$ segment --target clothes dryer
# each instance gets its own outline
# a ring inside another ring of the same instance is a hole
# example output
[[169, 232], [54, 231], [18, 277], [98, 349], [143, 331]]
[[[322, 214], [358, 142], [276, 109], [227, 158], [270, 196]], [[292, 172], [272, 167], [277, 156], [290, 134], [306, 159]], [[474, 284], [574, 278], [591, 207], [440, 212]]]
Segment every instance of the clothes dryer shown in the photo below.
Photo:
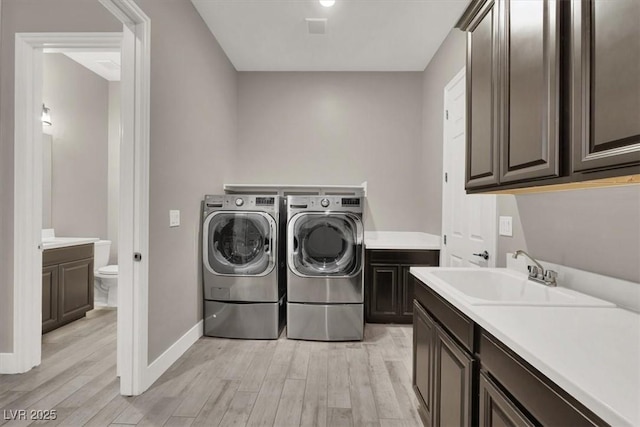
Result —
[[287, 201], [287, 315], [288, 319], [287, 334], [288, 338], [328, 341], [362, 340], [364, 327], [363, 240], [363, 198], [338, 196], [288, 196]]

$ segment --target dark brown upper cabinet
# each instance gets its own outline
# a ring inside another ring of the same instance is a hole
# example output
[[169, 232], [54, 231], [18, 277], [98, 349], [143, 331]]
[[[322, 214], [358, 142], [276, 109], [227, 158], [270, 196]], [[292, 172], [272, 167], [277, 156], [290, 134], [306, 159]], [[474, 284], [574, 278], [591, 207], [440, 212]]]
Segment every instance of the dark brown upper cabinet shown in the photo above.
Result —
[[472, 192], [488, 192], [558, 185], [579, 187], [581, 182], [606, 179], [612, 184], [636, 182], [639, 178], [619, 179], [640, 173], [640, 24], [640, 3], [636, 0], [539, 0], [473, 0], [456, 26], [467, 32], [467, 191]]
[[622, 165], [640, 164], [640, 2], [636, 0], [596, 0], [586, 1], [572, 0], [571, 5], [571, 92], [573, 171], [578, 172], [610, 168]]
[[498, 80], [500, 84], [500, 133], [499, 137], [500, 153], [500, 183], [506, 183], [528, 179], [534, 179], [559, 176], [560, 171], [559, 156], [560, 141], [559, 124], [560, 103], [559, 88], [560, 70], [559, 66], [560, 40], [560, 3], [555, 0], [530, 1], [514, 0], [501, 0], [499, 4], [501, 17], [500, 56], [501, 71]]
[[486, 2], [474, 18], [469, 24], [467, 38], [467, 71], [466, 76], [467, 92], [466, 143], [467, 155], [466, 176], [467, 188], [482, 187], [498, 183], [498, 90], [496, 76], [498, 68], [498, 22], [499, 15], [497, 3], [492, 0]]

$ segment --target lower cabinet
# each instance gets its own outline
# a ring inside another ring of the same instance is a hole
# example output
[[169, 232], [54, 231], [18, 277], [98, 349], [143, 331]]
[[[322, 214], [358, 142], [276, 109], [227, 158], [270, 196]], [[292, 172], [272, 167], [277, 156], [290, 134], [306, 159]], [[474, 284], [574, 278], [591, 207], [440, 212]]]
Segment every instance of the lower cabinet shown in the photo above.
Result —
[[370, 323], [411, 323], [413, 316], [413, 295], [414, 289], [413, 278], [409, 272], [411, 266], [439, 266], [439, 250], [367, 250], [365, 256], [366, 260], [365, 275], [365, 291], [366, 321]]
[[44, 333], [53, 329], [56, 327], [59, 321], [58, 312], [58, 266], [56, 265], [43, 267], [42, 278], [42, 328]]
[[433, 376], [435, 364], [433, 360], [435, 354], [434, 347], [436, 340], [436, 326], [434, 322], [418, 302], [414, 302], [413, 333], [414, 346], [413, 369], [413, 387], [420, 404], [419, 409], [419, 413], [425, 425], [431, 425], [433, 413]]
[[420, 404], [419, 413], [425, 425], [446, 426], [470, 426], [472, 422], [471, 410], [472, 400], [474, 360], [466, 350], [455, 342], [453, 338], [430, 316], [422, 305], [416, 301], [414, 305], [414, 344], [413, 385]]
[[93, 289], [94, 278], [93, 273], [93, 244], [45, 250], [43, 254], [42, 286], [42, 332], [45, 333], [85, 316], [86, 312], [92, 309], [94, 300]]
[[471, 411], [473, 360], [442, 328], [436, 326], [435, 357], [433, 357], [435, 372], [433, 376], [434, 382], [434, 389], [433, 393], [434, 403], [433, 420], [435, 425], [442, 426], [471, 426]]
[[481, 373], [479, 381], [479, 427], [533, 427], [534, 425], [516, 406], [514, 402], [499, 389], [485, 373]]
[[607, 424], [554, 383], [420, 281], [415, 279], [413, 362], [413, 387], [419, 402], [418, 412], [425, 426], [437, 427], [462, 426], [603, 426]]

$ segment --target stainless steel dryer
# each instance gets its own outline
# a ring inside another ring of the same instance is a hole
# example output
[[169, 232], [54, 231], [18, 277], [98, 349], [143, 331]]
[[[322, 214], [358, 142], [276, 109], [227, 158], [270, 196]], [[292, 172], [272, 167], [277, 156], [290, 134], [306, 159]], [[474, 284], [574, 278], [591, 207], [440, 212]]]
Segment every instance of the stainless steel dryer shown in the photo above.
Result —
[[218, 337], [256, 339], [277, 339], [285, 323], [285, 252], [283, 235], [286, 224], [284, 199], [271, 195], [207, 195], [204, 200], [202, 249], [204, 297], [204, 335]]
[[324, 196], [288, 196], [287, 201], [288, 222], [287, 227], [287, 338], [328, 341], [362, 340], [364, 327], [363, 242], [363, 197]]

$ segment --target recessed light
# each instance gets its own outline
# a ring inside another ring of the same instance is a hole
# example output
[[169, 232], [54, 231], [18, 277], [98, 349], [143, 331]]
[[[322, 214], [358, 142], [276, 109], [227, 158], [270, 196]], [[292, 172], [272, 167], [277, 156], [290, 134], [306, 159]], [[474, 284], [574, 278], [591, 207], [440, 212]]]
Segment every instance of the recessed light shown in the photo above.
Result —
[[325, 7], [330, 7], [334, 5], [335, 4], [335, 0], [319, 0], [320, 4]]

